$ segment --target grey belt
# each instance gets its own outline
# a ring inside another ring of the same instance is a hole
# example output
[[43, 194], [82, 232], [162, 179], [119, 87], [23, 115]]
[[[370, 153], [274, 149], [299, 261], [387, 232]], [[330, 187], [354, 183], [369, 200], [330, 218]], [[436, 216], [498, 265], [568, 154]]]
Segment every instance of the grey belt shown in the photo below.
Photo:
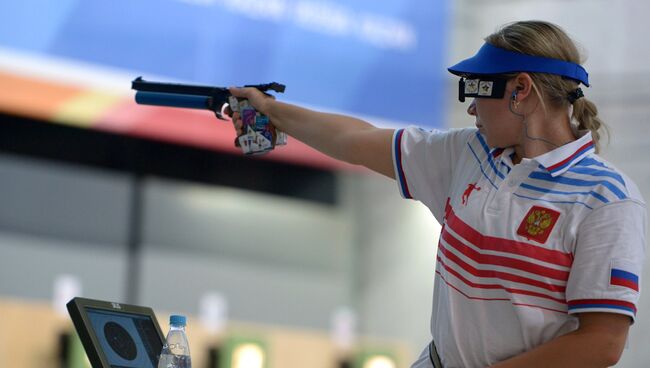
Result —
[[430, 361], [432, 364], [434, 368], [443, 368], [442, 364], [435, 345], [433, 339], [429, 345], [429, 355]]

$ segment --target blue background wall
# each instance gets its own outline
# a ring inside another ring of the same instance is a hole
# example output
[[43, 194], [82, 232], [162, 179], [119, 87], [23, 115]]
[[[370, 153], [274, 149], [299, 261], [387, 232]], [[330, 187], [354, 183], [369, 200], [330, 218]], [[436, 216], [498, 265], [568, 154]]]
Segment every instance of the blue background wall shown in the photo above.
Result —
[[365, 0], [348, 1], [262, 0], [149, 0], [129, 1], [29, 0], [0, 3], [0, 47], [89, 62], [118, 68], [182, 81], [215, 85], [236, 85], [277, 81], [288, 85], [285, 99], [318, 107], [401, 122], [411, 122], [430, 127], [442, 125], [444, 61], [448, 6], [447, 1], [406, 0], [385, 2]]

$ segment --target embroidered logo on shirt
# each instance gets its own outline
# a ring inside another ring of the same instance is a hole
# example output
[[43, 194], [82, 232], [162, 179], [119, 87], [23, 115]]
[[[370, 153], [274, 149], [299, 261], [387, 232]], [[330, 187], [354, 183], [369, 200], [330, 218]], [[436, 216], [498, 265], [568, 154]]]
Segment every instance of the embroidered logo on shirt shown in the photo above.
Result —
[[546, 208], [538, 206], [533, 206], [529, 211], [521, 223], [517, 231], [517, 234], [525, 237], [530, 240], [534, 240], [540, 243], [545, 243], [547, 240], [560, 214], [559, 212]]
[[462, 203], [463, 205], [467, 205], [467, 203], [471, 194], [473, 190], [479, 191], [482, 189], [481, 188], [476, 186], [476, 183], [470, 183], [466, 189], [463, 193], [462, 198]]
[[610, 275], [610, 285], [616, 285], [624, 287], [631, 289], [635, 291], [639, 291], [638, 276], [635, 274], [622, 269], [612, 268]]

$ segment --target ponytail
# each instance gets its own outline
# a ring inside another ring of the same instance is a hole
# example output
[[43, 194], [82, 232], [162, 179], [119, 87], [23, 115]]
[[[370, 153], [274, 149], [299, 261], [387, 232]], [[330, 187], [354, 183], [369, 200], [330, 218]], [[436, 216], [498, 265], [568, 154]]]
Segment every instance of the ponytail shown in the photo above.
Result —
[[598, 116], [598, 111], [595, 104], [587, 99], [583, 97], [576, 100], [573, 104], [572, 120], [576, 121], [578, 124], [578, 130], [590, 130], [595, 146], [596, 153], [598, 153], [600, 149], [600, 142], [601, 135], [599, 131], [601, 128], [604, 130], [605, 134], [609, 136], [607, 128], [603, 121]]

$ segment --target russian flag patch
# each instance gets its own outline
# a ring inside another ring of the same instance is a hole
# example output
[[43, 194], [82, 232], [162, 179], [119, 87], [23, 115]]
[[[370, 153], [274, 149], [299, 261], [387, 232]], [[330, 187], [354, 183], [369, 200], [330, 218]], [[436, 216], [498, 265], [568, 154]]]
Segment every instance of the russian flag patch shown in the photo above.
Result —
[[638, 292], [639, 290], [639, 280], [638, 275], [628, 271], [618, 268], [612, 267], [610, 275], [610, 285], [620, 286], [628, 288]]

